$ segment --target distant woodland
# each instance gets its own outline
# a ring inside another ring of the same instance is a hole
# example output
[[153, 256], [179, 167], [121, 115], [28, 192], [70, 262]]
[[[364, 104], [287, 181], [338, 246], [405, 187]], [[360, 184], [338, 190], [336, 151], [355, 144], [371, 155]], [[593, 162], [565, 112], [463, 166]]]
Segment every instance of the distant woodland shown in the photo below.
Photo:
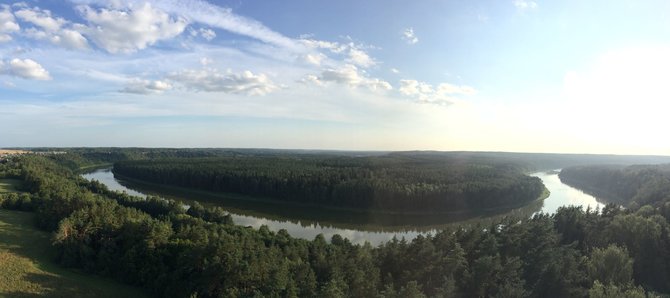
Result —
[[[194, 205], [187, 209], [179, 202], [153, 197], [144, 199], [110, 191], [102, 184], [85, 180], [78, 175], [76, 168], [113, 160], [93, 159], [77, 152], [56, 156], [24, 155], [0, 164], [0, 177], [21, 180], [24, 193], [0, 194], [0, 207], [35, 212], [38, 227], [53, 232], [53, 248], [57, 261], [62, 265], [146, 288], [159, 297], [654, 297], [670, 291], [670, 197], [663, 194], [663, 187], [647, 188], [648, 179], [662, 179], [663, 172], [650, 167], [656, 175], [639, 175], [641, 183], [633, 196], [649, 191], [650, 195], [638, 196], [646, 199], [623, 209], [612, 203], [602, 210], [585, 210], [573, 207], [560, 208], [555, 214], [539, 214], [529, 218], [508, 218], [489, 225], [472, 225], [450, 228], [430, 236], [420, 236], [410, 241], [399, 239], [377, 246], [353, 244], [339, 235], [328, 239], [318, 236], [310, 241], [293, 238], [284, 230], [273, 232], [264, 227], [253, 229], [235, 225], [223, 210]], [[632, 182], [629, 189], [637, 189]]]
[[603, 165], [570, 167], [565, 169], [559, 175], [562, 182], [590, 193], [601, 199], [627, 206], [638, 207], [649, 204], [658, 207], [663, 203], [670, 200], [670, 163], [661, 165], [637, 165], [627, 166]]
[[241, 156], [202, 158], [180, 158], [122, 161], [114, 163], [114, 174], [150, 182], [216, 192], [235, 193], [283, 201], [359, 209], [373, 209], [403, 212], [450, 212], [522, 205], [539, 197], [544, 189], [540, 179], [524, 175], [519, 167], [513, 164], [496, 162], [465, 162], [457, 159], [417, 157], [390, 155], [367, 157], [354, 157], [314, 155], [309, 156], [284, 154], [268, 156]]

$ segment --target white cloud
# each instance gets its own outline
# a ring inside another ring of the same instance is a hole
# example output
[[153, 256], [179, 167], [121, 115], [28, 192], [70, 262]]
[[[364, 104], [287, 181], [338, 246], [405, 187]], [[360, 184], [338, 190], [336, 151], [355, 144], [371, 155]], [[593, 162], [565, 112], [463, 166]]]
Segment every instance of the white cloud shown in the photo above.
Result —
[[190, 90], [212, 92], [221, 92], [237, 94], [256, 95], [266, 95], [280, 88], [274, 83], [264, 74], [255, 74], [248, 70], [240, 73], [231, 73], [233, 72], [222, 73], [214, 69], [202, 69], [200, 70], [185, 70], [169, 75], [168, 78], [176, 84], [180, 84]]
[[77, 31], [68, 29], [62, 29], [59, 34], [56, 34], [51, 37], [50, 41], [54, 44], [62, 46], [66, 48], [73, 49], [84, 49], [88, 48], [88, 43], [86, 38], [82, 34]]
[[399, 70], [395, 68], [391, 68], [390, 71], [395, 74], [399, 74], [400, 72]]
[[415, 80], [400, 80], [401, 87], [400, 85], [399, 90], [403, 95], [414, 96], [419, 96], [423, 94], [433, 93], [434, 91], [432, 85], [422, 82]]
[[21, 59], [15, 58], [6, 63], [0, 63], [0, 73], [1, 73], [26, 79], [39, 80], [51, 80], [51, 77], [48, 71], [43, 68], [40, 64], [30, 59]]
[[314, 75], [308, 75], [299, 80], [299, 82], [310, 85], [311, 84], [319, 86], [323, 86], [324, 84], [325, 83], [321, 81], [318, 76]]
[[23, 8], [23, 9], [16, 11], [15, 15], [20, 19], [38, 26], [44, 30], [51, 32], [57, 31], [68, 22], [62, 18], [55, 18], [51, 16], [51, 12], [47, 10], [42, 10], [38, 8]]
[[[24, 35], [30, 38], [40, 40], [46, 40], [55, 45], [61, 46], [70, 49], [84, 49], [88, 48], [88, 43], [85, 37], [79, 32], [70, 28], [64, 28], [71, 23], [60, 17], [52, 17], [51, 12], [47, 10], [43, 10], [36, 7], [32, 8], [24, 7], [15, 13], [18, 18], [26, 22], [33, 24], [37, 26], [24, 30]], [[70, 27], [77, 28], [82, 25], [75, 24]]]
[[123, 89], [120, 91], [125, 93], [144, 94], [161, 93], [168, 90], [172, 89], [172, 85], [167, 82], [158, 80], [133, 80]]
[[310, 64], [318, 66], [321, 65], [322, 61], [326, 59], [328, 57], [327, 56], [321, 53], [309, 53], [311, 54], [306, 54], [302, 56], [302, 60], [307, 63]]
[[422, 103], [429, 103], [443, 105], [452, 104], [459, 99], [455, 96], [462, 95], [466, 96], [473, 95], [477, 92], [474, 88], [467, 86], [458, 86], [446, 83], [441, 83], [435, 88], [430, 84], [414, 80], [401, 80], [400, 83], [399, 92], [403, 95], [408, 96]]
[[91, 26], [80, 26], [80, 31], [87, 35], [97, 46], [111, 53], [131, 53], [145, 48], [159, 41], [173, 38], [183, 32], [187, 24], [186, 19], [173, 19], [168, 14], [153, 7], [147, 2], [139, 7], [123, 10], [107, 9], [103, 8], [97, 10], [88, 6], [79, 6], [83, 18], [89, 22]]
[[351, 46], [349, 52], [349, 57], [347, 61], [358, 66], [363, 67], [369, 67], [375, 65], [376, 63], [366, 52], [360, 49], [353, 46]]
[[[273, 45], [282, 47], [296, 51], [303, 51], [304, 49], [300, 44], [294, 40], [274, 31], [255, 20], [244, 17], [233, 13], [231, 9], [217, 6], [201, 0], [192, 0], [188, 1], [153, 1], [151, 2], [154, 7], [172, 15], [178, 15], [191, 22], [201, 23], [209, 26], [225, 30], [237, 34], [250, 37]], [[117, 7], [128, 7], [141, 4], [143, 1], [131, 0], [116, 0], [111, 2]], [[73, 0], [73, 2], [83, 4], [96, 4], [104, 6], [110, 6], [110, 1], [102, 0]]]
[[514, 0], [514, 5], [516, 8], [521, 10], [534, 9], [538, 6], [536, 2], [531, 0]]
[[[375, 65], [378, 63], [364, 50], [371, 47], [368, 46], [354, 43], [355, 42], [342, 43], [311, 39], [300, 39], [299, 42], [311, 49], [316, 50], [326, 50], [333, 54], [342, 56], [347, 63], [355, 65], [359, 67], [367, 68]], [[323, 55], [322, 53], [314, 54], [305, 54], [305, 58], [313, 58], [317, 55]], [[312, 64], [318, 65], [321, 63], [313, 63]]]
[[409, 44], [414, 44], [418, 43], [419, 39], [416, 36], [413, 28], [407, 28], [401, 32], [401, 36], [403, 40]]
[[216, 36], [216, 33], [211, 29], [205, 28], [201, 28], [199, 31], [200, 35], [205, 39], [208, 41], [209, 41], [213, 40]]
[[340, 68], [334, 69], [327, 69], [323, 71], [319, 77], [313, 76], [307, 76], [301, 81], [308, 82], [313, 82], [321, 85], [327, 82], [332, 82], [345, 85], [352, 87], [363, 87], [372, 90], [391, 90], [392, 88], [391, 84], [378, 78], [368, 78], [363, 71], [363, 74], [355, 65], [347, 64]]
[[334, 53], [341, 53], [347, 49], [347, 44], [341, 44], [337, 42], [334, 42], [319, 40], [302, 38], [304, 39], [297, 40], [302, 44], [306, 46], [311, 49], [326, 49]]
[[14, 16], [11, 11], [9, 6], [3, 5], [0, 11], [0, 43], [7, 42], [12, 40], [10, 33], [18, 32], [20, 30], [20, 26], [16, 22]]

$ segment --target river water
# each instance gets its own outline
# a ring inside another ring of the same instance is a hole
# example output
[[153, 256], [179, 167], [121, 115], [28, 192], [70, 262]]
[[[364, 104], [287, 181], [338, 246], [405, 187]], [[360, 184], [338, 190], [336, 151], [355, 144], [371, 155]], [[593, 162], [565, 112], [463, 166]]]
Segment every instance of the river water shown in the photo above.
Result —
[[99, 181], [107, 186], [110, 190], [123, 191], [131, 195], [140, 196], [155, 195], [180, 201], [187, 203], [197, 201], [206, 206], [220, 206], [230, 213], [235, 224], [257, 228], [263, 225], [274, 231], [285, 229], [291, 236], [311, 240], [319, 234], [323, 234], [326, 239], [330, 239], [333, 235], [338, 234], [354, 243], [362, 244], [368, 241], [374, 246], [394, 238], [411, 240], [421, 234], [434, 233], [438, 230], [454, 224], [491, 221], [506, 215], [529, 216], [537, 212], [554, 213], [560, 206], [573, 205], [595, 208], [603, 208], [603, 204], [597, 202], [595, 198], [576, 189], [561, 183], [556, 172], [539, 172], [531, 175], [540, 178], [551, 193], [549, 197], [542, 201], [538, 201], [517, 209], [501, 211], [497, 213], [469, 215], [399, 215], [345, 211], [251, 201], [210, 195], [131, 182], [115, 178], [110, 168], [94, 170], [81, 176], [87, 179]]

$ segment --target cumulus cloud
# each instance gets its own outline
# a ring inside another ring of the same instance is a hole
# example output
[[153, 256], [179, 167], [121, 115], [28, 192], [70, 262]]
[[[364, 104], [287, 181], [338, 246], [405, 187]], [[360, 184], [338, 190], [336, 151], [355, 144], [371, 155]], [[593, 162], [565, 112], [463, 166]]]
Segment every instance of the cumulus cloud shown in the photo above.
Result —
[[323, 85], [329, 82], [345, 85], [352, 87], [361, 87], [376, 91], [377, 90], [391, 90], [392, 88], [391, 84], [383, 80], [376, 78], [370, 78], [363, 72], [358, 69], [355, 65], [348, 64], [336, 69], [333, 68], [324, 70], [320, 76], [309, 75], [302, 79], [303, 82], [310, 82], [319, 85]]
[[[270, 44], [297, 51], [302, 51], [303, 47], [296, 41], [272, 30], [256, 20], [250, 19], [233, 13], [231, 9], [217, 6], [201, 0], [180, 1], [172, 0], [167, 0], [163, 1], [152, 1], [152, 6], [169, 14], [180, 16], [192, 22], [196, 22], [231, 32], [237, 34], [250, 37]], [[134, 0], [117, 0], [113, 1], [99, 0], [73, 0], [73, 2], [83, 4], [94, 4], [108, 6], [112, 3], [118, 7], [122, 6], [125, 7], [136, 6], [142, 3], [142, 1]]]
[[[298, 40], [304, 45], [310, 49], [317, 50], [327, 50], [328, 52], [342, 56], [347, 63], [355, 65], [359, 67], [367, 68], [375, 65], [378, 63], [364, 50], [369, 47], [359, 44], [352, 42], [344, 43], [334, 42], [312, 39], [303, 39]], [[313, 57], [315, 54], [307, 54]], [[322, 55], [324, 54], [320, 53], [318, 54]]]
[[15, 12], [15, 15], [20, 19], [26, 22], [29, 22], [40, 27], [41, 28], [50, 32], [59, 30], [67, 21], [62, 18], [55, 18], [51, 16], [51, 12], [47, 10], [42, 10], [38, 8], [24, 8]]
[[167, 82], [158, 80], [141, 80], [137, 79], [131, 81], [125, 88], [120, 91], [126, 93], [140, 94], [144, 94], [161, 93], [167, 90], [172, 89], [172, 85]]
[[347, 61], [358, 66], [363, 67], [369, 67], [375, 65], [376, 63], [366, 52], [358, 48], [354, 47], [350, 47], [349, 52], [349, 57]]
[[214, 69], [201, 69], [199, 70], [185, 70], [175, 73], [169, 75], [168, 78], [175, 83], [180, 84], [188, 89], [196, 91], [217, 92], [252, 95], [265, 95], [275, 91], [280, 88], [274, 83], [264, 74], [255, 74], [250, 71], [244, 71], [240, 73], [231, 73], [233, 72], [222, 73]]
[[88, 43], [86, 38], [80, 33], [74, 30], [66, 29], [62, 29], [60, 32], [45, 36], [51, 43], [57, 45], [70, 49], [84, 49], [88, 48]]
[[515, 0], [513, 3], [516, 8], [521, 10], [534, 9], [538, 6], [536, 2], [531, 0]]
[[473, 95], [477, 92], [474, 88], [467, 86], [459, 86], [446, 83], [441, 83], [435, 88], [433, 85], [415, 80], [401, 80], [399, 89], [398, 90], [401, 94], [412, 98], [421, 103], [429, 103], [443, 105], [451, 104], [457, 100], [457, 96], [461, 95], [466, 96]]
[[414, 44], [418, 43], [419, 39], [416, 36], [413, 28], [407, 28], [401, 32], [401, 36], [403, 40], [409, 44]]
[[310, 64], [318, 66], [321, 65], [322, 61], [326, 59], [328, 57], [327, 56], [321, 53], [311, 53], [303, 55], [302, 56], [302, 60], [307, 63]]
[[37, 26], [25, 30], [24, 35], [30, 38], [41, 40], [46, 40], [55, 45], [61, 46], [70, 49], [83, 49], [88, 48], [88, 43], [85, 37], [79, 32], [74, 29], [82, 25], [78, 24], [72, 24], [64, 19], [52, 16], [50, 10], [43, 10], [36, 7], [32, 8], [25, 7], [15, 12], [17, 18]]
[[89, 22], [90, 26], [80, 26], [79, 30], [85, 34], [99, 47], [111, 53], [131, 53], [145, 48], [159, 41], [173, 38], [183, 32], [187, 24], [183, 18], [173, 19], [166, 13], [153, 7], [147, 2], [137, 8], [129, 9], [110, 9], [102, 8], [98, 10], [88, 6], [79, 6], [82, 17]]
[[12, 40], [10, 33], [18, 32], [20, 29], [20, 27], [16, 21], [14, 16], [9, 6], [7, 5], [2, 5], [0, 12], [0, 43], [7, 42]]
[[6, 74], [12, 76], [18, 77], [26, 79], [39, 80], [51, 80], [51, 77], [48, 71], [45, 69], [38, 63], [33, 60], [29, 59], [20, 59], [16, 58], [6, 62], [0, 62], [0, 73]]
[[299, 80], [299, 82], [310, 85], [324, 86], [324, 82], [321, 81], [318, 76], [314, 75], [306, 75], [306, 76]]

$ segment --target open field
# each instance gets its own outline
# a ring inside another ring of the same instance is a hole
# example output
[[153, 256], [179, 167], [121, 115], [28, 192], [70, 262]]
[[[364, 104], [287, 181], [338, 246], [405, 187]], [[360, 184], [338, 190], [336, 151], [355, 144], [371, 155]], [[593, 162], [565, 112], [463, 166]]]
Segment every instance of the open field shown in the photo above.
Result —
[[5, 193], [18, 192], [20, 188], [21, 182], [20, 180], [14, 179], [0, 179], [0, 194]]
[[23, 154], [28, 153], [31, 151], [19, 150], [14, 150], [4, 149], [0, 149], [0, 155], [11, 154]]
[[111, 280], [76, 272], [60, 267], [52, 261], [52, 248], [50, 244], [50, 233], [40, 231], [33, 227], [33, 220], [34, 214], [16, 211], [0, 210], [0, 269], [0, 297], [123, 297], [145, 297], [146, 295], [143, 291]]

